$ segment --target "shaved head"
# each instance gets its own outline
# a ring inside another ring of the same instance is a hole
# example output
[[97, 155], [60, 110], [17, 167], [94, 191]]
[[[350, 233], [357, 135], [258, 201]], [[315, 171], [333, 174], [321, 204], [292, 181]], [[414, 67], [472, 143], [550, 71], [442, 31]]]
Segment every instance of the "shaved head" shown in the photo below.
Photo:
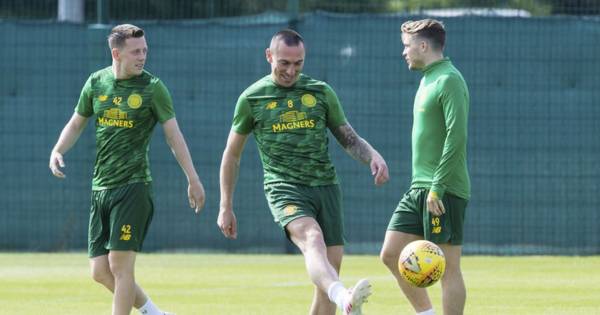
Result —
[[295, 31], [290, 29], [285, 29], [278, 32], [272, 37], [269, 48], [273, 53], [277, 53], [279, 46], [282, 42], [287, 46], [292, 47], [303, 45], [304, 41], [301, 35]]
[[266, 59], [271, 65], [271, 74], [274, 82], [279, 85], [285, 87], [291, 87], [298, 80], [304, 64], [305, 50], [302, 36], [296, 32], [290, 29], [285, 29], [278, 32], [272, 37], [269, 48], [265, 49]]

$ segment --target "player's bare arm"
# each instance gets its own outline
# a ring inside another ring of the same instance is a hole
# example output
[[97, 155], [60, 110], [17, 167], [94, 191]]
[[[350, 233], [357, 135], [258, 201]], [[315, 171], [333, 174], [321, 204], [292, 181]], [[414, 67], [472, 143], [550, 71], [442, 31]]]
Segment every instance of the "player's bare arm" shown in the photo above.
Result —
[[76, 113], [74, 113], [68, 123], [66, 124], [61, 133], [58, 140], [51, 153], [49, 161], [49, 167], [53, 175], [59, 178], [65, 178], [66, 176], [61, 169], [65, 167], [63, 156], [76, 142], [84, 129], [87, 123], [88, 118]]
[[189, 204], [192, 209], [193, 207], [198, 214], [203, 207], [205, 202], [205, 191], [198, 175], [195, 169], [186, 143], [175, 118], [171, 118], [163, 123], [163, 128], [165, 135], [166, 141], [170, 147], [176, 159], [186, 175], [188, 182], [188, 194]]
[[223, 234], [228, 238], [233, 239], [237, 238], [237, 223], [235, 215], [233, 211], [233, 195], [239, 172], [241, 156], [247, 139], [247, 135], [238, 134], [234, 131], [231, 131], [228, 138], [227, 143], [222, 159], [220, 170], [220, 190], [221, 194], [220, 207], [217, 223]]
[[365, 140], [358, 135], [349, 123], [347, 123], [331, 130], [336, 139], [349, 155], [359, 161], [370, 165], [371, 170], [376, 185], [381, 185], [389, 180], [389, 174], [387, 164], [381, 155]]

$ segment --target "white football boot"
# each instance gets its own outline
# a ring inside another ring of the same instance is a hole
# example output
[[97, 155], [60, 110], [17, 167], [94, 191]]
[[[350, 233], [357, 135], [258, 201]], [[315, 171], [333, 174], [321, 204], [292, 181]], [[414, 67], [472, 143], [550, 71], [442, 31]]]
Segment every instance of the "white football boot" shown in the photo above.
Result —
[[362, 315], [362, 304], [367, 302], [367, 298], [371, 295], [371, 285], [367, 279], [361, 279], [356, 283], [354, 287], [347, 290], [347, 295], [343, 304], [343, 315]]

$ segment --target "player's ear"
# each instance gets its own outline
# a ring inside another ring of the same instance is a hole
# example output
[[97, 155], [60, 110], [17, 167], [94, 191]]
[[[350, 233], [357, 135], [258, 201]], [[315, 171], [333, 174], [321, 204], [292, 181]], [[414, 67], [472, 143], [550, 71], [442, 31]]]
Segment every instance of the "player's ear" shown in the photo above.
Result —
[[426, 52], [428, 48], [428, 42], [425, 40], [421, 40], [419, 43], [419, 47], [421, 51], [422, 52]]
[[118, 60], [119, 58], [119, 52], [118, 48], [113, 48], [112, 47], [111, 52], [112, 59]]
[[266, 60], [270, 63], [272, 63], [273, 59], [273, 58], [270, 48], [266, 48], [265, 51]]

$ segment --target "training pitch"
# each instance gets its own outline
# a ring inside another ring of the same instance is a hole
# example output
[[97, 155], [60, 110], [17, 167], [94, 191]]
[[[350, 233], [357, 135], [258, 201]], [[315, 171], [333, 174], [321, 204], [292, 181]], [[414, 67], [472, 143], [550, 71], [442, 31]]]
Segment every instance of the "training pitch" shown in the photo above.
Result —
[[[160, 307], [180, 315], [218, 315], [222, 314], [275, 315], [307, 315], [312, 295], [312, 287], [305, 272], [303, 258], [298, 255], [275, 255], [181, 254], [139, 254], [136, 266], [136, 280]], [[600, 256], [583, 257], [527, 256], [500, 257], [482, 256], [465, 256], [462, 263], [467, 290], [466, 314], [547, 314], [600, 314]], [[31, 315], [50, 314], [73, 315], [110, 315], [111, 294], [90, 278], [86, 253], [46, 253], [40, 254], [0, 253], [0, 315]], [[341, 279], [347, 287], [362, 277], [368, 277], [372, 282], [374, 294], [363, 308], [366, 315], [414, 314], [392, 277], [376, 256], [347, 256], [343, 261]], [[428, 289], [437, 311], [441, 315], [441, 290], [439, 283]]]

